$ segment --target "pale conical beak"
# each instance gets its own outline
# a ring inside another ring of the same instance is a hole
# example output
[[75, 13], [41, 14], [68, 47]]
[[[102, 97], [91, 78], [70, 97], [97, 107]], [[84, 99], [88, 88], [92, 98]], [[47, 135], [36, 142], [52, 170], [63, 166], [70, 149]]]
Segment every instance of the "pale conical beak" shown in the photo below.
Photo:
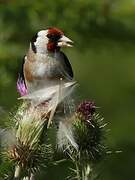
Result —
[[72, 46], [73, 42], [73, 41], [68, 38], [67, 37], [63, 35], [59, 40], [58, 42], [58, 46], [61, 47], [72, 47], [73, 45]]

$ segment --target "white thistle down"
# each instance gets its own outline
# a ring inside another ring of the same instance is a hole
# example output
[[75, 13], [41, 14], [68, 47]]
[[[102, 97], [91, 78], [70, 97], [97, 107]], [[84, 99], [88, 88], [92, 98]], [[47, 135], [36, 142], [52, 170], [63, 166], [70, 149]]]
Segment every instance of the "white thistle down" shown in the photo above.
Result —
[[45, 102], [46, 102], [46, 106], [44, 107], [45, 106], [40, 107], [39, 111], [44, 112], [44, 114], [48, 114], [50, 111], [50, 115], [48, 123], [48, 128], [50, 124], [54, 115], [56, 109], [59, 103], [61, 103], [64, 99], [66, 97], [70, 95], [76, 85], [76, 82], [74, 81], [65, 83], [64, 84], [62, 80], [60, 80], [60, 83], [54, 86], [47, 87], [36, 91], [25, 96], [20, 97], [19, 99], [30, 100], [32, 105], [34, 107], [39, 105]]
[[0, 129], [0, 137], [1, 147], [4, 148], [8, 148], [12, 146], [14, 144], [16, 144], [16, 140], [15, 131], [14, 129]]
[[[72, 146], [77, 150], [78, 150], [78, 146], [75, 140], [72, 128], [72, 126], [68, 119], [64, 119], [66, 120], [60, 122], [59, 125], [59, 129], [57, 133], [57, 144], [59, 149], [61, 149], [65, 150], [70, 146]], [[64, 149], [65, 147], [66, 149]]]
[[[61, 93], [59, 97], [57, 104], [59, 103], [67, 96], [71, 93], [76, 84], [76, 82], [75, 81], [64, 83], [60, 81], [60, 83], [56, 85], [47, 87], [36, 91], [27, 95], [23, 96], [17, 99], [31, 100], [32, 104], [35, 106], [37, 106], [43, 102], [47, 101], [51, 99], [55, 99], [56, 97], [57, 95], [58, 97], [59, 92]], [[61, 92], [60, 91], [61, 88]]]

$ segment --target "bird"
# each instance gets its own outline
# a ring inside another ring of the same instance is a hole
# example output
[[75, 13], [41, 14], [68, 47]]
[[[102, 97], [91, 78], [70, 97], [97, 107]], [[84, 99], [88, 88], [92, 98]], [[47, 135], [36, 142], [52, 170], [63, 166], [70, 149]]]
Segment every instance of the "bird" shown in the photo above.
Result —
[[64, 35], [63, 31], [55, 27], [51, 27], [45, 30], [41, 30], [34, 35], [30, 42], [30, 45], [28, 50], [25, 56], [24, 55], [21, 71], [18, 78], [17, 84], [17, 88], [20, 93], [21, 96], [32, 93], [43, 88], [44, 88], [57, 85], [60, 81], [61, 80], [64, 82], [68, 82], [72, 81], [74, 76], [71, 64], [70, 63], [67, 56], [61, 50], [62, 47], [72, 47], [73, 45], [73, 41]]

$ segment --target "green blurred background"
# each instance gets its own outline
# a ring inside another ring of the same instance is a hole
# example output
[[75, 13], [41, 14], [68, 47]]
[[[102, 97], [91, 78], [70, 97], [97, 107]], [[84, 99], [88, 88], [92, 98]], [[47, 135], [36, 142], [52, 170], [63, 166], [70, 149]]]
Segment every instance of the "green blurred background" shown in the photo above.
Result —
[[[2, 117], [2, 111], [9, 112], [16, 105], [18, 95], [16, 91], [16, 85], [17, 74], [22, 61], [22, 58], [26, 52], [29, 46], [29, 42], [32, 36], [39, 30], [52, 26], [58, 27], [64, 31], [66, 35], [74, 41], [74, 48], [64, 50], [69, 58], [74, 70], [75, 78], [79, 83], [81, 85], [77, 88], [79, 99], [93, 99], [100, 108], [100, 110], [104, 116], [110, 130], [110, 131], [107, 135], [108, 146], [115, 151], [122, 150], [123, 152], [119, 154], [114, 153], [108, 156], [105, 161], [100, 164], [99, 170], [102, 180], [131, 180], [135, 179], [134, 165], [135, 161], [135, 109], [134, 111], [135, 103], [135, 0], [56, 0], [0, 0], [0, 108], [1, 114], [0, 127], [6, 122]], [[40, 179], [59, 180], [63, 180], [68, 170], [67, 168], [67, 164], [63, 164], [61, 167], [49, 168], [48, 173]]]

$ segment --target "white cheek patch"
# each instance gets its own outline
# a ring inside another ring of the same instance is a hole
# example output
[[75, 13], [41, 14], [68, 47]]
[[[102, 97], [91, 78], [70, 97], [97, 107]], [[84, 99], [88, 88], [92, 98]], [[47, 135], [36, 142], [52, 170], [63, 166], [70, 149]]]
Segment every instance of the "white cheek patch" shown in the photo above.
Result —
[[42, 53], [42, 54], [46, 53], [47, 49], [48, 40], [47, 35], [48, 30], [47, 32], [47, 30], [43, 30], [38, 32], [38, 36], [36, 40], [36, 42], [34, 42], [34, 44], [36, 47], [37, 53]]

